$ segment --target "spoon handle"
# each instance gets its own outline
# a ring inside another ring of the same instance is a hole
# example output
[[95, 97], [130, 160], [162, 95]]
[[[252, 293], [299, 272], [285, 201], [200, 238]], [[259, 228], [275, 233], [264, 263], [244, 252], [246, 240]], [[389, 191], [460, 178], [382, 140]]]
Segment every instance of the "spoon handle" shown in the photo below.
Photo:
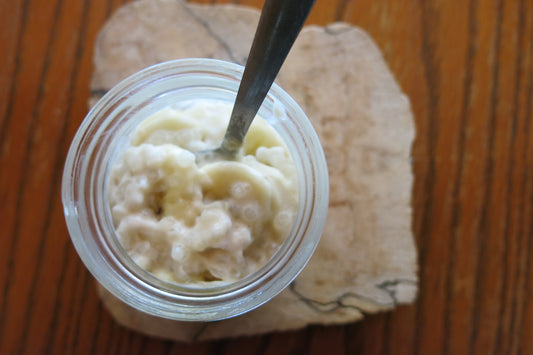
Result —
[[301, 29], [313, 5], [315, 0], [266, 0], [261, 15], [239, 88], [230, 120], [221, 148], [228, 152], [233, 152], [239, 149], [251, 123], [261, 105]]

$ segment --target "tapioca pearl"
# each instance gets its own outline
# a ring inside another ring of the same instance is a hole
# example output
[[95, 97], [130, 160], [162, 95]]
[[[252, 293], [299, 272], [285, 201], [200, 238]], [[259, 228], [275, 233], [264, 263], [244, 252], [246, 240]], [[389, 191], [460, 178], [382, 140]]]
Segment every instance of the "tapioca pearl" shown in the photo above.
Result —
[[176, 161], [177, 165], [182, 168], [189, 168], [193, 166], [195, 162], [195, 156], [192, 152], [185, 150], [181, 150], [178, 155]]
[[234, 279], [239, 275], [239, 271], [237, 266], [239, 259], [234, 254], [224, 250], [216, 249], [204, 255], [205, 260], [208, 260], [208, 271], [217, 279], [223, 280]]
[[139, 161], [138, 166], [136, 162], [132, 167], [136, 167], [134, 171], [140, 171], [140, 169], [148, 169], [154, 166], [159, 165], [162, 158], [158, 148], [148, 145], [143, 145], [136, 148], [134, 154], [136, 155], [127, 161], [131, 164], [135, 159]]
[[134, 253], [130, 253], [130, 256], [135, 263], [139, 266], [144, 269], [147, 269], [149, 266], [151, 262], [150, 258], [145, 254]]
[[187, 149], [188, 149], [191, 151], [201, 151], [209, 149], [207, 144], [205, 142], [201, 141], [190, 141], [187, 145]]
[[280, 211], [275, 217], [273, 221], [274, 227], [276, 231], [284, 233], [288, 233], [288, 232], [292, 226], [294, 217], [292, 212], [290, 211]]
[[139, 206], [143, 205], [144, 201], [144, 194], [136, 187], [138, 186], [130, 185], [126, 187], [125, 200], [125, 204], [131, 208], [139, 207]]
[[148, 218], [141, 213], [129, 215], [121, 221], [119, 225], [116, 230], [118, 234], [123, 237], [130, 238], [130, 244], [132, 246], [140, 241], [143, 241], [157, 234], [158, 230], [157, 225], [154, 221]]
[[250, 183], [246, 182], [237, 182], [231, 185], [230, 192], [231, 196], [237, 199], [241, 199], [245, 197], [250, 193], [252, 188], [251, 187]]
[[164, 269], [157, 269], [152, 272], [154, 276], [155, 276], [159, 279], [168, 282], [172, 282], [174, 281], [174, 277], [172, 273]]
[[177, 221], [174, 217], [170, 216], [165, 216], [159, 220], [158, 225], [163, 234], [167, 234], [172, 238], [178, 238], [182, 236], [187, 233], [187, 228], [183, 225], [182, 221]]
[[231, 227], [232, 223], [231, 219], [224, 211], [211, 209], [213, 210], [204, 210], [198, 218], [197, 222], [197, 226], [205, 233], [210, 234], [213, 236], [219, 236], [227, 233], [227, 232]]
[[249, 202], [251, 203], [247, 203], [242, 207], [241, 214], [242, 217], [245, 221], [250, 222], [254, 222], [261, 218], [261, 208], [258, 204], [254, 202]]
[[137, 185], [137, 188], [142, 191], [145, 191], [149, 189], [150, 185], [149, 181], [147, 176], [141, 175], [142, 176], [138, 176], [133, 179], [134, 184]]
[[250, 229], [244, 225], [240, 225], [235, 228], [231, 231], [231, 239], [232, 245], [237, 247], [238, 250], [242, 250], [249, 246], [252, 242], [252, 238]]
[[121, 204], [117, 204], [111, 208], [111, 213], [115, 222], [118, 221], [122, 220], [123, 218], [127, 217], [130, 212], [129, 211], [123, 203], [119, 203]]
[[171, 257], [176, 261], [182, 261], [184, 258], [186, 254], [184, 246], [180, 243], [174, 243], [172, 244], [171, 253]]
[[174, 223], [170, 229], [170, 231], [173, 235], [177, 235], [179, 236], [183, 235], [187, 232], [185, 227], [181, 224], [183, 223]]
[[143, 170], [143, 163], [142, 159], [139, 158], [140, 148], [138, 147], [131, 147], [131, 148], [125, 151], [123, 156], [124, 166], [130, 171], [135, 173], [140, 171]]
[[265, 164], [272, 166], [277, 166], [283, 163], [287, 160], [287, 151], [282, 147], [259, 147], [256, 152], [256, 156], [257, 160]]
[[[225, 261], [220, 262], [220, 264], [214, 264], [210, 265], [210, 273], [214, 276], [216, 280], [228, 280], [226, 281], [236, 280], [241, 277], [241, 273], [239, 269], [236, 265], [231, 264], [235, 264], [235, 261], [231, 260], [227, 262]], [[231, 267], [228, 267], [227, 264], [232, 265]]]
[[166, 156], [165, 152], [165, 148], [159, 146], [143, 145], [141, 150], [140, 159], [142, 159], [146, 167], [150, 168], [159, 167], [163, 162], [167, 156]]
[[221, 236], [227, 233], [227, 232], [231, 226], [231, 219], [229, 218], [225, 218], [227, 219], [222, 219], [220, 220], [216, 223], [212, 225], [212, 233], [216, 236]]

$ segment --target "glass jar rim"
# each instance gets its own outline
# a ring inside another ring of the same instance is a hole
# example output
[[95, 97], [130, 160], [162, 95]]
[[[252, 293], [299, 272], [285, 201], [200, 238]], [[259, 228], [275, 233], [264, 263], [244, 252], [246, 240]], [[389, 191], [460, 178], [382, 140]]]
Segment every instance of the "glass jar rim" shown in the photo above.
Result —
[[[102, 202], [98, 193], [104, 190], [98, 169], [106, 158], [102, 147], [110, 130], [116, 129], [117, 122], [113, 122], [111, 113], [125, 109], [128, 100], [154, 85], [181, 75], [209, 75], [221, 80], [239, 81], [244, 68], [240, 65], [219, 60], [200, 58], [191, 58], [164, 62], [144, 69], [126, 78], [107, 92], [88, 113], [73, 140], [66, 160], [63, 174], [62, 197], [66, 222], [73, 243], [83, 262], [101, 285], [119, 299], [139, 310], [159, 317], [180, 320], [211, 321], [236, 316], [259, 306], [281, 292], [298, 274], [310, 258], [318, 242], [325, 222], [329, 193], [328, 174], [324, 154], [317, 135], [306, 115], [291, 97], [275, 83], [267, 96], [280, 102], [284, 107], [301, 140], [295, 143], [301, 150], [300, 154], [305, 164], [306, 192], [310, 198], [303, 213], [303, 222], [291, 240], [287, 242], [283, 253], [275, 253], [278, 259], [243, 279], [222, 287], [216, 292], [208, 288], [191, 290], [191, 288], [172, 287], [141, 269], [124, 262], [108, 242], [107, 230], [101, 214]], [[296, 254], [298, 263], [292, 261]]]

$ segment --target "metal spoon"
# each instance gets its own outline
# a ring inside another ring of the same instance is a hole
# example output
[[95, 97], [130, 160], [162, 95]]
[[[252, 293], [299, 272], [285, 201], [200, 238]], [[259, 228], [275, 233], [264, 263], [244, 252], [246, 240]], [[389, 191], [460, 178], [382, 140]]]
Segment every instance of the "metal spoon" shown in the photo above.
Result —
[[205, 151], [196, 153], [203, 159], [217, 157], [228, 159], [233, 158], [241, 146], [249, 127], [258, 111], [305, 21], [313, 5], [315, 0], [266, 0], [261, 15], [249, 55], [246, 64], [226, 133], [220, 147], [211, 151]]

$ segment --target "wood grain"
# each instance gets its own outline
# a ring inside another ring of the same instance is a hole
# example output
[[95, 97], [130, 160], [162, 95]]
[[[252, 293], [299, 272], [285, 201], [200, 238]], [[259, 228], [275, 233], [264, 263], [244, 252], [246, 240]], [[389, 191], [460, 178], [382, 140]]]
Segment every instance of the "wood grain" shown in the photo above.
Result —
[[[533, 0], [318, 0], [307, 22], [321, 25], [338, 20], [350, 22], [366, 30], [378, 44], [404, 92], [411, 98], [418, 133], [413, 150], [413, 164], [416, 178], [413, 194], [414, 218], [413, 225], [420, 254], [421, 288], [417, 303], [392, 312], [371, 316], [359, 323], [332, 327], [312, 327], [294, 332], [195, 344], [175, 343], [148, 338], [126, 330], [115, 324], [98, 300], [93, 281], [71, 245], [65, 226], [60, 198], [60, 182], [64, 158], [73, 135], [86, 113], [93, 43], [100, 26], [123, 2], [118, 0], [17, 0], [0, 2], [0, 234], [0, 354], [94, 354], [222, 354], [249, 353], [266, 354], [321, 353], [356, 354], [533, 354], [533, 110]], [[219, 3], [232, 2], [261, 7], [260, 0], [215, 1]]]

